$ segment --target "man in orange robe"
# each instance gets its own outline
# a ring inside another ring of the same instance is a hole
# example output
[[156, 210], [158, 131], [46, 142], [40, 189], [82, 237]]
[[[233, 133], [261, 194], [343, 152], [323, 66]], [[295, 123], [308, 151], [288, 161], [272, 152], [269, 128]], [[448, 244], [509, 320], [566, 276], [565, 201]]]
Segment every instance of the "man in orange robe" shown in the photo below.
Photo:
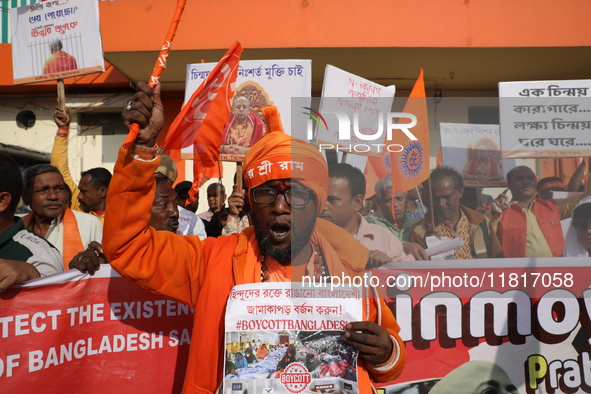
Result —
[[43, 69], [43, 74], [48, 74], [76, 70], [78, 67], [75, 57], [71, 55], [62, 50], [63, 48], [61, 40], [55, 40], [50, 44], [50, 48], [51, 56], [45, 61]]
[[[303, 276], [342, 275], [357, 276], [362, 274], [369, 257], [369, 251], [344, 230], [324, 220], [317, 220], [327, 196], [328, 174], [326, 162], [318, 150], [306, 142], [290, 137], [283, 133], [277, 112], [266, 114], [268, 127], [272, 132], [260, 139], [249, 151], [243, 164], [246, 184], [257, 225], [246, 228], [242, 233], [199, 241], [199, 237], [181, 236], [166, 232], [157, 232], [148, 226], [155, 185], [152, 174], [160, 161], [156, 139], [163, 126], [163, 113], [159, 86], [153, 91], [144, 83], [138, 83], [134, 103], [123, 114], [126, 124], [139, 123], [140, 131], [134, 143], [120, 150], [108, 196], [107, 211], [103, 249], [112, 266], [122, 275], [151, 291], [195, 308], [195, 320], [183, 393], [216, 393], [223, 379], [225, 331], [224, 320], [228, 296], [235, 285], [275, 281], [298, 281]], [[398, 334], [399, 328], [391, 312], [382, 300], [370, 297], [369, 290], [365, 289], [363, 321], [349, 323], [342, 337], [344, 342], [360, 351], [358, 385], [362, 393], [371, 393], [371, 382], [387, 382], [400, 375], [406, 359], [405, 348]], [[242, 198], [241, 191], [234, 194]], [[283, 165], [287, 161], [294, 165]]]

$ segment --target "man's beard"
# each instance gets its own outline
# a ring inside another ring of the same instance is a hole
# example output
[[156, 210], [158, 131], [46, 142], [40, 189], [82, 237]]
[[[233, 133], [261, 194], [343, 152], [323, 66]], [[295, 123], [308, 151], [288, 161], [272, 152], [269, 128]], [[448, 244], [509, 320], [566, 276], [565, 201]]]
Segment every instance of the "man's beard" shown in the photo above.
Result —
[[256, 222], [256, 218], [254, 224], [256, 237], [262, 252], [263, 253], [269, 256], [281, 264], [286, 265], [291, 262], [292, 256], [297, 256], [304, 248], [308, 243], [315, 227], [315, 218], [302, 229], [302, 231], [296, 238], [293, 226], [291, 227], [292, 235], [292, 239], [290, 243], [287, 247], [280, 249], [271, 244], [268, 236]]

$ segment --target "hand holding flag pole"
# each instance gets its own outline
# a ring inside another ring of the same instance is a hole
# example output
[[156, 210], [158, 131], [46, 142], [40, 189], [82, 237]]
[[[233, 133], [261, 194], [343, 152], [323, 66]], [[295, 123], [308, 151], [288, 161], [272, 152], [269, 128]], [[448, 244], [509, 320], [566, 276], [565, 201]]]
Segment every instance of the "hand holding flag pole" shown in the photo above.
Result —
[[[151, 88], [155, 88], [159, 83], [160, 76], [166, 67], [167, 58], [181, 18], [183, 12], [186, 4], [186, 0], [178, 0], [174, 15], [162, 47], [151, 74], [149, 85]], [[140, 128], [139, 124], [133, 123], [130, 128], [127, 136], [123, 144], [126, 147], [133, 143], [138, 135]]]

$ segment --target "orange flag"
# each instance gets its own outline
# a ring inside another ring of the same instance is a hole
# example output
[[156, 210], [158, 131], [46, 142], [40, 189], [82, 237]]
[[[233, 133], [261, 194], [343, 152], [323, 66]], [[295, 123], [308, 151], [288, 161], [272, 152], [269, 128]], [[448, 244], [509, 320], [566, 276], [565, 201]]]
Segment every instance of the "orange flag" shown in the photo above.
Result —
[[[171, 48], [172, 42], [176, 34], [177, 29], [186, 4], [187, 0], [177, 0], [177, 3], [174, 15], [160, 52], [153, 69], [150, 78], [149, 86], [153, 88], [158, 84], [162, 73], [166, 67], [167, 59]], [[139, 132], [139, 125], [135, 123], [130, 127], [127, 137], [124, 141], [123, 146], [126, 148], [134, 142]]]
[[409, 129], [418, 140], [410, 140], [403, 132], [395, 132], [392, 136], [392, 141], [387, 141], [386, 144], [399, 144], [404, 147], [401, 152], [392, 152], [389, 156], [391, 167], [393, 183], [393, 191], [407, 191], [414, 188], [421, 183], [429, 178], [430, 173], [429, 164], [430, 151], [429, 146], [429, 128], [425, 89], [423, 75], [423, 70], [421, 69], [420, 74], [416, 82], [404, 108], [403, 112], [413, 114], [417, 119], [417, 125]]
[[398, 144], [403, 147], [401, 152], [391, 153], [384, 149], [381, 157], [369, 157], [365, 170], [367, 185], [367, 194], [372, 196], [375, 192], [375, 185], [379, 179], [392, 174], [393, 192], [404, 192], [412, 189], [427, 179], [430, 173], [429, 166], [429, 133], [428, 118], [423, 73], [422, 69], [403, 111], [415, 115], [417, 119], [417, 124], [409, 130], [418, 140], [410, 140], [403, 131], [395, 130], [392, 135], [392, 140], [384, 140], [385, 145]]
[[[193, 171], [194, 179], [191, 187], [189, 191], [189, 197], [186, 203], [191, 203], [196, 200], [195, 195], [199, 193], [200, 187], [212, 178], [223, 178], [223, 169], [220, 162], [217, 162], [216, 165], [209, 167], [204, 167], [199, 159], [193, 160]], [[197, 157], [196, 153], [194, 157]]]
[[181, 149], [194, 145], [194, 160], [200, 160], [204, 167], [217, 166], [223, 134], [224, 126], [231, 110], [230, 100], [233, 96], [233, 85], [235, 84], [242, 47], [238, 40], [228, 51], [184, 106], [171, 125], [163, 145], [164, 149]]

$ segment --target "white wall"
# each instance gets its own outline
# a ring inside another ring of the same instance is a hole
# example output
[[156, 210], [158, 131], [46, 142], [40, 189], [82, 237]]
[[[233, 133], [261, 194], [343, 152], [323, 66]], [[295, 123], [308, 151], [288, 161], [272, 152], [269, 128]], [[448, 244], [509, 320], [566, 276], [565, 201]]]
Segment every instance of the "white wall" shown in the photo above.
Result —
[[[104, 167], [112, 172], [117, 156], [117, 152], [126, 135], [78, 135], [77, 114], [83, 111], [89, 111], [96, 110], [118, 112], [130, 98], [132, 94], [112, 94], [110, 95], [91, 95], [67, 97], [66, 103], [72, 114], [69, 139], [69, 161], [70, 171], [75, 181], [79, 180], [80, 172], [96, 167]], [[44, 97], [34, 98], [29, 97], [0, 100], [0, 143], [13, 145], [40, 152], [50, 153], [52, 148], [57, 127], [53, 121], [54, 109], [56, 102], [55, 97]], [[36, 116], [36, 124], [31, 128], [26, 130], [18, 127], [16, 121], [17, 114], [23, 110], [31, 110]]]

